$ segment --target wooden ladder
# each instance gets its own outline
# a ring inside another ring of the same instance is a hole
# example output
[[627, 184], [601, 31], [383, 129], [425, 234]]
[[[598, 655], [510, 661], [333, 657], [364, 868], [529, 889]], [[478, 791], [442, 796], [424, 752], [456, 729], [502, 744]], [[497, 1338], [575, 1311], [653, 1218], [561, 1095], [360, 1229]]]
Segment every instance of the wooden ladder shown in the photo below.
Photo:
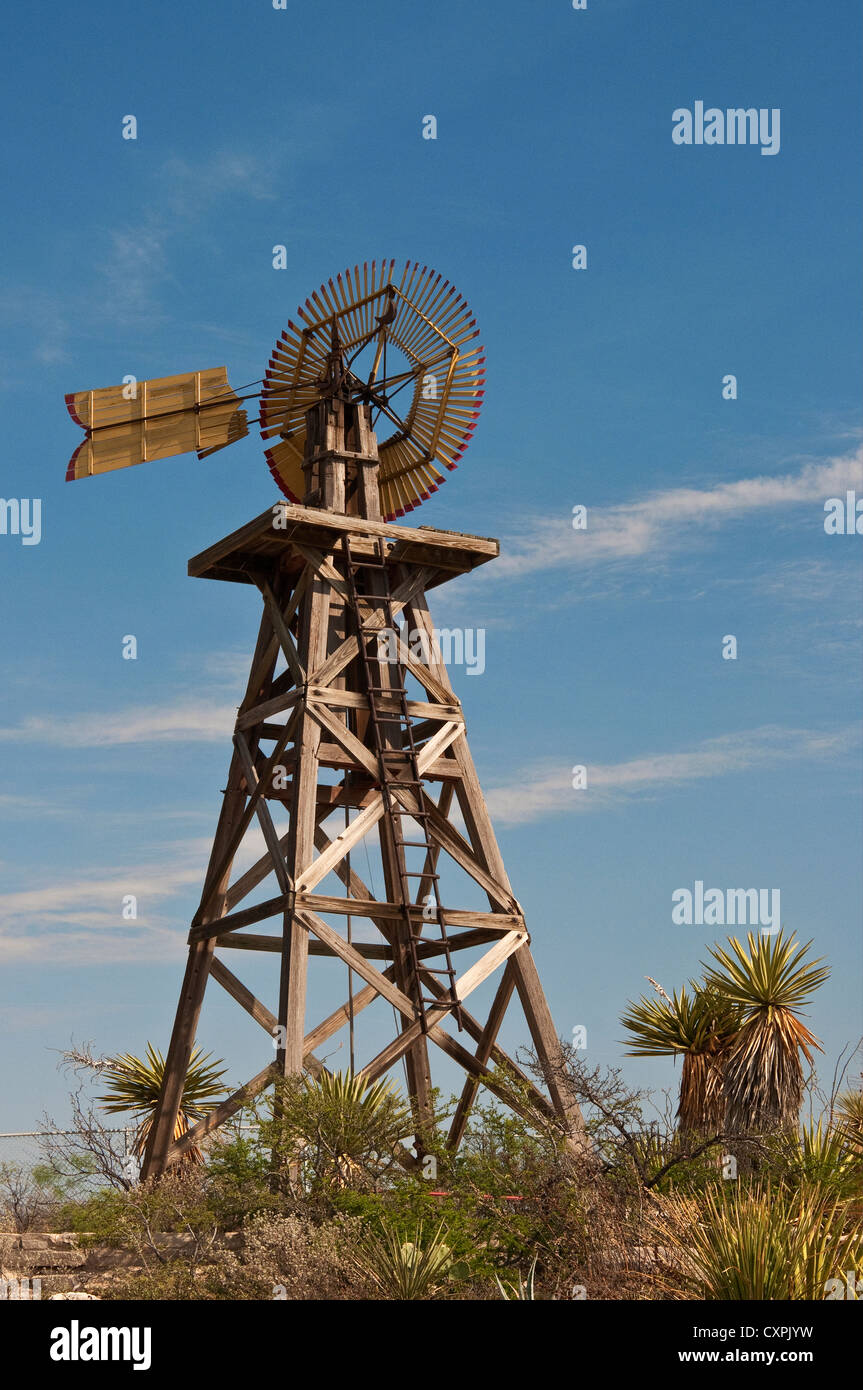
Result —
[[[409, 955], [416, 985], [416, 999], [422, 1033], [428, 1033], [427, 1005], [448, 1004], [461, 1031], [462, 1019], [443, 906], [440, 899], [440, 878], [435, 869], [437, 849], [429, 837], [428, 812], [421, 807], [423, 782], [419, 772], [412, 717], [408, 711], [404, 665], [388, 662], [390, 685], [378, 684], [375, 675], [381, 664], [380, 651], [375, 659], [369, 655], [369, 645], [386, 634], [397, 634], [383, 537], [376, 541], [377, 559], [354, 559], [347, 534], [343, 539], [345, 577], [359, 642], [359, 651], [369, 703], [370, 728], [378, 763], [385, 813], [391, 825], [403, 907], [407, 922]], [[423, 920], [437, 926], [438, 937], [427, 937], [415, 928], [413, 909], [421, 905], [413, 899], [411, 879], [429, 882], [431, 889], [423, 904]], [[446, 978], [447, 994], [432, 998], [424, 995], [420, 980], [420, 970]], [[396, 787], [411, 790], [417, 800], [418, 810], [407, 813], [393, 791]], [[445, 959], [445, 966], [434, 968], [422, 963], [421, 948], [430, 947]], [[402, 733], [402, 748], [391, 748], [382, 725], [398, 725]], [[425, 850], [423, 869], [409, 870], [404, 851]], [[358, 579], [365, 589], [374, 587], [361, 578], [364, 571], [378, 577], [378, 593], [358, 591]], [[414, 822], [413, 838], [407, 838], [405, 822]], [[377, 620], [382, 614], [386, 622], [383, 630]], [[359, 605], [369, 605], [364, 617]]]

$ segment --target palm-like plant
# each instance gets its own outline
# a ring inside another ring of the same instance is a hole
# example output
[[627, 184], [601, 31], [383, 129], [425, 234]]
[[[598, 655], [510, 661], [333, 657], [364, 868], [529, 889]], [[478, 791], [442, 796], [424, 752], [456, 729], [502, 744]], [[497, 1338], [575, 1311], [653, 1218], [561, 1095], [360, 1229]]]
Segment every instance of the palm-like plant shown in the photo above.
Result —
[[728, 950], [716, 946], [710, 949], [716, 965], [705, 968], [705, 984], [740, 1011], [740, 1026], [725, 1055], [723, 1080], [727, 1106], [725, 1120], [728, 1130], [739, 1133], [765, 1133], [796, 1128], [804, 1084], [801, 1052], [811, 1064], [812, 1050], [821, 1046], [795, 1012], [829, 976], [829, 968], [806, 960], [811, 942], [797, 948], [795, 939], [785, 939], [781, 931], [777, 936], [747, 934], [747, 946], [731, 937]]
[[[108, 1086], [107, 1092], [96, 1098], [108, 1113], [132, 1113], [138, 1121], [133, 1150], [140, 1156], [144, 1153], [164, 1080], [165, 1064], [162, 1054], [148, 1043], [145, 1060], [130, 1054], [121, 1054], [107, 1059], [100, 1071]], [[226, 1088], [219, 1082], [227, 1069], [219, 1069], [219, 1063], [210, 1063], [211, 1054], [203, 1054], [195, 1047], [190, 1058], [174, 1132], [174, 1140], [179, 1139], [190, 1129], [192, 1123], [204, 1117], [214, 1106], [217, 1098], [225, 1093]], [[194, 1144], [181, 1156], [180, 1163], [185, 1165], [202, 1162], [202, 1152]]]
[[339, 1187], [354, 1185], [388, 1167], [403, 1139], [414, 1134], [415, 1122], [411, 1111], [391, 1081], [384, 1079], [370, 1085], [364, 1077], [347, 1072], [323, 1072], [316, 1080], [306, 1075], [286, 1080], [275, 1092], [272, 1121], [264, 1125], [263, 1135], [277, 1153], [287, 1156], [302, 1150], [309, 1169], [316, 1179]]
[[725, 1055], [738, 1027], [739, 1010], [725, 997], [690, 980], [689, 992], [685, 987], [670, 997], [663, 992], [659, 999], [642, 996], [637, 1004], [630, 1004], [621, 1020], [633, 1039], [629, 1056], [682, 1056], [682, 1067], [677, 1114], [680, 1130], [692, 1133], [713, 1132], [722, 1128], [724, 1116], [724, 1100], [722, 1088], [722, 1066]]
[[433, 1296], [446, 1280], [453, 1263], [452, 1251], [444, 1238], [444, 1224], [440, 1224], [432, 1236], [423, 1243], [423, 1223], [418, 1222], [413, 1240], [407, 1242], [391, 1229], [383, 1226], [381, 1237], [368, 1236], [362, 1245], [362, 1252], [358, 1262], [377, 1287], [383, 1297], [392, 1300], [422, 1300]]

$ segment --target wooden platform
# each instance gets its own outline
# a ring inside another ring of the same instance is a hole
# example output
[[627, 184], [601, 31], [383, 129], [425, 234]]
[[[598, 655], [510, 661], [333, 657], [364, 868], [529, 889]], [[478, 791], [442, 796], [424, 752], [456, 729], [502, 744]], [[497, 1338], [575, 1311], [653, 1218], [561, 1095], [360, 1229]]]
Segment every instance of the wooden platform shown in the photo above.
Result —
[[295, 547], [301, 545], [329, 553], [346, 533], [350, 536], [352, 548], [358, 556], [371, 553], [380, 537], [387, 541], [388, 559], [394, 564], [404, 562], [429, 568], [433, 573], [424, 587], [430, 588], [499, 556], [498, 540], [424, 526], [417, 528], [335, 513], [322, 509], [284, 503], [278, 504], [188, 561], [189, 576], [254, 584], [261, 573], [268, 575], [290, 568], [293, 552], [299, 565], [305, 561]]

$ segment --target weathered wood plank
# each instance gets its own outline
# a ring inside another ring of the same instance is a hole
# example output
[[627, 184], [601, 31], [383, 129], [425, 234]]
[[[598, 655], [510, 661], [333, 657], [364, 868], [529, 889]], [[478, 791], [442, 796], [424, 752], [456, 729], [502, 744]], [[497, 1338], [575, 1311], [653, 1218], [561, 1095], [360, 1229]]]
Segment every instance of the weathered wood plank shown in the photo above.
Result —
[[[475, 1054], [476, 1061], [482, 1066], [486, 1067], [515, 986], [515, 978], [510, 961], [508, 961], [496, 993]], [[446, 1146], [453, 1151], [457, 1149], [464, 1135], [478, 1088], [480, 1079], [478, 1073], [469, 1073], [451, 1122]]]
[[226, 991], [274, 1039], [277, 1020], [274, 1014], [261, 1003], [254, 995], [224, 964], [218, 957], [214, 956], [211, 963], [210, 974]]

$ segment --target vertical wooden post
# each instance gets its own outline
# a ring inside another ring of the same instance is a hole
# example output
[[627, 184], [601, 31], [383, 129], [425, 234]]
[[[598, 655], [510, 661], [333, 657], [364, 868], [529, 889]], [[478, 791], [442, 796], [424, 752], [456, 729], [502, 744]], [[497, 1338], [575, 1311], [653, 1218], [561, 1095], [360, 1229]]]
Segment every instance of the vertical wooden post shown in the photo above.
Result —
[[[283, 1075], [300, 1073], [303, 1067], [308, 939], [307, 929], [296, 920], [292, 908], [284, 912], [278, 1021], [284, 1030], [284, 1046], [277, 1049], [277, 1064]], [[296, 758], [293, 780], [293, 801], [286, 854], [288, 872], [292, 885], [314, 858], [314, 844], [320, 727], [301, 705], [295, 742]], [[316, 576], [307, 584], [300, 612], [299, 649], [310, 681], [314, 679], [314, 670], [326, 660], [328, 637], [329, 585]]]

